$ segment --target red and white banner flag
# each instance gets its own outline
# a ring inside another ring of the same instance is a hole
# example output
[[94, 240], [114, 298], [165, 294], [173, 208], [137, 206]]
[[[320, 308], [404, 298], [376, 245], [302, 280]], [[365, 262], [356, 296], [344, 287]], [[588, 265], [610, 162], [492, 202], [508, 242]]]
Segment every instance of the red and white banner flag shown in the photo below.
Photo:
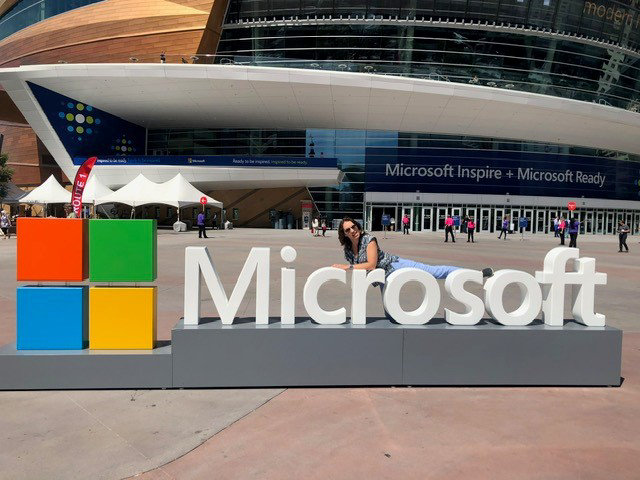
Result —
[[73, 210], [77, 218], [81, 218], [82, 206], [82, 198], [83, 192], [92, 169], [98, 159], [97, 157], [89, 157], [79, 168], [75, 177], [72, 192], [72, 202]]

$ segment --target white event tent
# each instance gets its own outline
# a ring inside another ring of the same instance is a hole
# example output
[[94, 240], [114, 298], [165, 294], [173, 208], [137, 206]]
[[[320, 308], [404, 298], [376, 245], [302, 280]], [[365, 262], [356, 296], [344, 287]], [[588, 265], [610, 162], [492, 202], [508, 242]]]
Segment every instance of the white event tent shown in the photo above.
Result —
[[174, 206], [178, 208], [199, 203], [203, 197], [207, 199], [207, 206], [213, 206], [218, 208], [222, 208], [223, 204], [200, 191], [192, 185], [179, 173], [170, 180], [159, 185], [162, 192], [162, 199], [161, 203]]
[[52, 174], [43, 184], [36, 188], [20, 199], [20, 203], [37, 204], [42, 204], [71, 203], [71, 192], [60, 185]]
[[96, 199], [95, 204], [98, 205], [108, 203], [119, 203], [128, 205], [133, 207], [153, 203], [162, 203], [158, 184], [147, 179], [143, 174], [140, 174], [130, 182], [116, 191]]
[[94, 203], [100, 198], [111, 194], [113, 191], [102, 183], [96, 175], [90, 175], [82, 195], [82, 199], [83, 203]]
[[160, 184], [148, 180], [143, 174], [139, 174], [136, 178], [118, 190], [96, 199], [96, 205], [111, 203], [120, 203], [135, 207], [150, 204], [163, 204], [173, 206], [178, 209], [190, 205], [199, 204], [203, 197], [207, 199], [207, 205], [222, 208], [223, 204], [195, 188], [180, 173], [170, 180]]

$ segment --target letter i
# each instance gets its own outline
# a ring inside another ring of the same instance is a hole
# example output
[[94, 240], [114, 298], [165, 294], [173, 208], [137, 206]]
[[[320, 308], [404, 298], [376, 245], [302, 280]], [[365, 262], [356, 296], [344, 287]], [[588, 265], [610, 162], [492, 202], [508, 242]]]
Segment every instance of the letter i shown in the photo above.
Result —
[[[281, 324], [291, 325], [295, 324], [295, 269], [285, 268], [281, 268]], [[296, 250], [290, 246], [284, 246], [281, 250], [280, 254], [283, 261], [290, 263], [294, 262], [297, 256]]]

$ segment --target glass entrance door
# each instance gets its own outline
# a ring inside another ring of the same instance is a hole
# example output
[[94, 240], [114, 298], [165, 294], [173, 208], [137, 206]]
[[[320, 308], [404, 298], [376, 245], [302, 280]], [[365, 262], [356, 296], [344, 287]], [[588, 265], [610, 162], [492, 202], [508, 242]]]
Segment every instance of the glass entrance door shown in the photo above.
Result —
[[584, 221], [582, 225], [581, 226], [581, 231], [583, 231], [585, 235], [586, 234], [593, 234], [594, 232], [594, 212], [585, 212], [584, 217]]
[[595, 232], [597, 234], [601, 234], [605, 233], [605, 231], [604, 212], [600, 211], [598, 211], [597, 213], [596, 211]]
[[437, 215], [437, 220], [436, 231], [444, 231], [445, 227], [445, 222], [447, 215], [447, 209], [442, 207], [438, 207], [437, 210], [438, 214]]
[[531, 233], [534, 231], [534, 227], [533, 222], [534, 221], [533, 214], [533, 210], [529, 209], [525, 209], [523, 215], [527, 220], [527, 227], [525, 228], [525, 232], [527, 232]]
[[513, 233], [521, 231], [518, 227], [518, 222], [520, 219], [520, 209], [518, 208], [512, 208], [511, 211], [511, 215], [509, 218], [509, 230], [513, 230]]
[[491, 209], [487, 208], [482, 208], [481, 210], [480, 219], [476, 219], [477, 227], [478, 232], [491, 232]]
[[635, 213], [634, 216], [634, 221], [633, 226], [631, 232], [633, 234], [638, 234], [640, 231], [640, 213]]
[[422, 212], [422, 216], [423, 222], [422, 227], [424, 231], [431, 231], [433, 226], [432, 221], [433, 208], [430, 206], [426, 207], [423, 207]]
[[548, 233], [548, 226], [546, 218], [548, 213], [544, 210], [537, 210], [536, 212], [535, 229], [535, 233]]
[[411, 230], [414, 231], [421, 231], [422, 229], [422, 220], [421, 216], [422, 212], [422, 208], [418, 206], [414, 206], [413, 209], [411, 217], [412, 221], [412, 226]]
[[452, 210], [452, 216], [454, 220], [454, 230], [458, 231], [460, 230], [460, 226], [462, 221], [461, 214], [462, 209], [459, 207], [453, 207]]
[[502, 223], [504, 219], [504, 209], [500, 208], [496, 208], [494, 212], [495, 215], [493, 225], [494, 223], [494, 231], [497, 232], [501, 231], [502, 227]]
[[607, 212], [606, 215], [605, 233], [608, 234], [613, 234], [615, 230], [615, 221], [614, 212]]

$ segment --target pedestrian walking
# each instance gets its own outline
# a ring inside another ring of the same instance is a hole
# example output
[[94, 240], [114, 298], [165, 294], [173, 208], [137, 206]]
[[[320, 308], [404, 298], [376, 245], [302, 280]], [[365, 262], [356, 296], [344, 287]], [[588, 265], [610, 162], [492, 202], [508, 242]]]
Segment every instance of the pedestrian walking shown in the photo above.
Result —
[[570, 220], [568, 229], [570, 240], [569, 247], [577, 248], [577, 238], [579, 231], [580, 223], [576, 217], [574, 217]]
[[474, 240], [474, 232], [476, 227], [473, 216], [472, 218], [471, 216], [467, 221], [467, 234], [468, 236], [467, 243], [472, 242], [470, 243], [475, 243]]
[[454, 220], [449, 214], [445, 220], [445, 241], [443, 242], [447, 243], [448, 241], [449, 235], [451, 235], [452, 241], [452, 243], [455, 243], [455, 239], [453, 227], [454, 225]]
[[391, 230], [393, 232], [397, 231], [396, 230], [396, 222], [395, 217], [392, 216], [390, 220]]
[[630, 230], [627, 224], [621, 219], [618, 226], [619, 242], [619, 252], [623, 252], [623, 246], [628, 254], [629, 249], [626, 243], [626, 240]]
[[558, 224], [559, 222], [558, 217], [554, 217], [553, 222], [554, 238], [556, 238], [559, 236], [558, 233]]
[[410, 220], [408, 214], [404, 214], [403, 219], [402, 217], [403, 230], [403, 234], [409, 234], [409, 230]]
[[314, 217], [312, 224], [313, 230], [313, 236], [315, 237], [319, 236], [319, 221], [317, 217]]
[[197, 217], [197, 224], [199, 232], [199, 238], [208, 238], [206, 233], [205, 222], [205, 216], [204, 212], [200, 212]]
[[212, 219], [212, 229], [218, 229], [218, 224], [217, 215], [218, 214], [214, 213]]
[[504, 236], [504, 240], [508, 239], [507, 238], [508, 231], [509, 227], [509, 217], [504, 215], [501, 227], [500, 236], [499, 234], [498, 239], [502, 238], [503, 234]]
[[322, 236], [325, 237], [326, 235], [327, 226], [326, 223], [326, 219], [323, 218], [321, 222]]
[[3, 235], [3, 239], [10, 239], [10, 233], [11, 221], [4, 210], [2, 210], [0, 216], [0, 230], [2, 231]]
[[565, 245], [565, 240], [566, 222], [562, 216], [558, 219], [558, 234], [560, 238], [560, 245]]

